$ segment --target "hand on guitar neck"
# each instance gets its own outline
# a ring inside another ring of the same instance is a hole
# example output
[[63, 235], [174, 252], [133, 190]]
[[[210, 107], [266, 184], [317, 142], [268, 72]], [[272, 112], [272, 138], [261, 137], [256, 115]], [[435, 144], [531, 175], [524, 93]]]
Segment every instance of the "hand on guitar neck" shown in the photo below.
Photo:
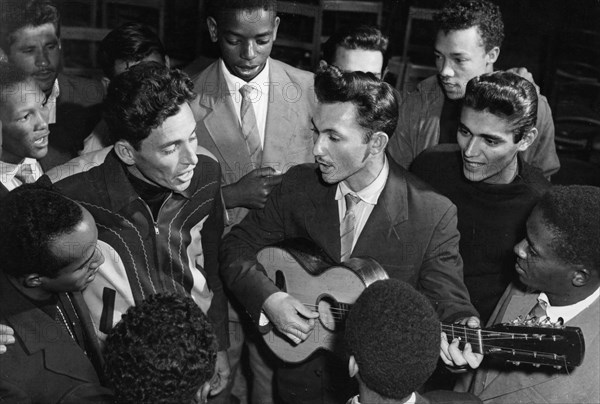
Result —
[[276, 326], [278, 330], [289, 338], [296, 344], [306, 340], [315, 326], [315, 319], [319, 317], [319, 313], [311, 311], [302, 303], [299, 300], [284, 292], [276, 292], [267, 298], [263, 305], [263, 309], [270, 321]]
[[[443, 331], [442, 333], [440, 351], [440, 356], [446, 365], [456, 368], [456, 367], [460, 368], [468, 366], [474, 369], [478, 367], [483, 360], [484, 356], [483, 354], [473, 352], [471, 344], [467, 343], [462, 351], [459, 346], [460, 341], [457, 337], [450, 343], [448, 342], [447, 337]], [[472, 329], [480, 328], [480, 320], [476, 317], [469, 317], [459, 321], [458, 324], [465, 325]]]

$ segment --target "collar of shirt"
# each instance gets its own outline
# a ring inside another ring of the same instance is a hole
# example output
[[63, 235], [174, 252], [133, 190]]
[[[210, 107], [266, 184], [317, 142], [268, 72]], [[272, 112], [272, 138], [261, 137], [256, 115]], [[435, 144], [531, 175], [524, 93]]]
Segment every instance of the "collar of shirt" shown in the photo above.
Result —
[[60, 90], [58, 80], [57, 78], [54, 82], [52, 90], [50, 94], [46, 103], [49, 111], [49, 123], [51, 124], [56, 123], [56, 105], [57, 99], [60, 94]]
[[546, 314], [552, 322], [556, 322], [560, 316], [565, 323], [572, 319], [586, 309], [600, 297], [600, 287], [597, 290], [585, 299], [571, 305], [563, 306], [551, 306], [551, 305], [546, 294], [542, 292], [538, 297], [539, 303], [546, 306]]
[[36, 181], [43, 175], [43, 171], [37, 160], [32, 158], [24, 158], [20, 163], [16, 164], [11, 164], [4, 162], [0, 161], [0, 182], [6, 187], [8, 191], [11, 191], [21, 185], [23, 183], [15, 177], [22, 165], [26, 164], [30, 165], [35, 179]]
[[246, 82], [238, 77], [231, 74], [221, 58], [220, 62], [229, 93], [235, 106], [234, 110], [241, 125], [241, 108], [242, 96], [239, 90], [246, 84], [250, 84], [253, 89], [251, 96], [252, 104], [257, 122], [261, 143], [264, 147], [264, 137], [266, 122], [266, 118], [269, 100], [269, 92], [270, 62], [268, 58], [263, 70], [250, 82]]
[[[389, 164], [386, 157], [384, 155], [384, 164], [382, 169], [374, 181], [366, 187], [357, 192], [352, 191], [346, 183], [345, 181], [339, 182], [337, 189], [335, 199], [338, 200], [342, 199], [346, 194], [350, 193], [358, 196], [361, 200], [359, 203], [363, 201], [371, 205], [376, 205], [379, 198], [386, 184], [389, 173]], [[345, 208], [343, 213], [345, 214]]]
[[[416, 402], [416, 396], [414, 392], [413, 392], [407, 401], [406, 401], [402, 404], [415, 404]], [[359, 400], [359, 395], [357, 395], [348, 400], [347, 404], [361, 404]]]

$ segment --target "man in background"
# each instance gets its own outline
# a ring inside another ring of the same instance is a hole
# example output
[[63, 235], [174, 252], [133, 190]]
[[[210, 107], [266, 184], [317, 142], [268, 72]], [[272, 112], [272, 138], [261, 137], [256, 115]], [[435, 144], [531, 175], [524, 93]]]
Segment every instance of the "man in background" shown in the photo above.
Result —
[[24, 71], [34, 79], [47, 98], [47, 105], [49, 110], [50, 136], [49, 152], [42, 163], [45, 170], [66, 162], [77, 155], [83, 147], [83, 141], [99, 121], [101, 116], [101, 104], [104, 94], [104, 90], [100, 82], [80, 77], [70, 76], [61, 73], [60, 17], [56, 7], [50, 0], [3, 0], [0, 18], [0, 46], [3, 50], [9, 63]]
[[48, 151], [49, 128], [48, 123], [48, 110], [45, 96], [35, 80], [15, 67], [5, 62], [0, 62], [0, 198], [10, 191], [25, 183], [33, 183], [42, 176], [43, 170], [38, 161], [45, 157]]
[[[504, 37], [504, 26], [499, 7], [486, 0], [461, 0], [449, 2], [435, 15], [434, 20], [438, 27], [435, 43], [435, 57], [438, 74], [422, 81], [415, 91], [403, 97], [396, 133], [390, 145], [389, 152], [392, 158], [403, 167], [408, 168], [412, 162], [423, 150], [440, 143], [455, 143], [462, 102], [467, 82], [476, 76], [493, 72]], [[523, 160], [540, 169], [547, 178], [557, 171], [560, 167], [554, 144], [554, 128], [550, 108], [545, 97], [540, 95], [539, 100], [536, 127], [539, 134], [533, 145], [526, 151], [521, 153]]]
[[337, 66], [343, 71], [361, 71], [374, 74], [379, 79], [383, 79], [386, 71], [388, 59], [387, 51], [388, 43], [388, 39], [377, 27], [363, 25], [362, 26], [350, 28], [336, 32], [327, 41], [323, 46], [323, 58], [328, 64]]

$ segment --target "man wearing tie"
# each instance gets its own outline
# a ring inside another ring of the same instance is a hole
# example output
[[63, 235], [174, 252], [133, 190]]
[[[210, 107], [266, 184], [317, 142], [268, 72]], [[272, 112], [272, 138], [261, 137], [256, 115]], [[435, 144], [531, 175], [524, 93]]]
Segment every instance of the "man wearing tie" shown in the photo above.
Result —
[[[462, 261], [458, 252], [459, 233], [456, 228], [456, 207], [445, 198], [387, 158], [385, 152], [388, 141], [396, 126], [398, 107], [393, 88], [369, 74], [358, 72], [343, 73], [337, 67], [324, 65], [314, 78], [318, 102], [312, 128], [317, 136], [313, 152], [319, 165], [305, 164], [291, 168], [270, 195], [264, 209], [253, 211], [224, 238], [221, 251], [221, 273], [226, 284], [240, 301], [257, 324], [265, 325], [267, 319], [294, 342], [299, 343], [308, 337], [318, 316], [289, 294], [282, 292], [266, 277], [256, 259], [256, 252], [263, 247], [291, 238], [311, 239], [333, 262], [341, 262], [350, 257], [370, 256], [379, 262], [391, 278], [404, 280], [423, 292], [430, 299], [441, 320], [477, 323], [477, 313], [469, 301], [468, 293], [462, 279]], [[282, 367], [278, 371], [278, 389], [284, 402], [297, 403], [343, 402], [353, 393], [348, 390], [351, 385], [342, 364], [332, 374], [333, 358], [321, 354], [299, 366]]]
[[46, 97], [36, 82], [18, 69], [6, 63], [0, 63], [0, 131], [2, 148], [0, 152], [0, 197], [23, 184], [35, 182], [43, 173], [42, 168], [38, 161], [48, 153], [48, 109], [46, 105]]

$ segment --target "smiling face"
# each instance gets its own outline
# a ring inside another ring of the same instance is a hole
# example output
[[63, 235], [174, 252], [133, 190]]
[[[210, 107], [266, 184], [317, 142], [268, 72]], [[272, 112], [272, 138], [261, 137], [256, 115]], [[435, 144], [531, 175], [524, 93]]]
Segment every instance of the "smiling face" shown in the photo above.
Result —
[[320, 103], [313, 119], [313, 129], [318, 136], [313, 149], [313, 153], [319, 166], [323, 180], [328, 183], [334, 184], [344, 180], [353, 191], [359, 191], [371, 183], [380, 171], [373, 170], [372, 145], [374, 138], [368, 142], [364, 142], [366, 130], [359, 125], [356, 120], [356, 107], [350, 102], [344, 103]]
[[274, 12], [261, 9], [252, 9], [250, 10], [239, 10], [229, 13], [225, 13], [217, 25], [216, 19], [209, 17], [207, 21], [212, 42], [218, 42], [221, 52], [221, 56], [229, 72], [235, 76], [247, 82], [255, 78], [264, 68], [276, 38], [279, 21]]
[[460, 99], [464, 97], [467, 83], [470, 79], [493, 71], [493, 66], [499, 54], [499, 47], [494, 47], [487, 53], [477, 27], [472, 27], [464, 30], [449, 31], [446, 35], [443, 30], [437, 33], [435, 45], [435, 58], [438, 75], [446, 96], [450, 99]]
[[51, 23], [47, 23], [36, 27], [31, 26], [27, 26], [17, 30], [14, 34], [15, 41], [11, 44], [8, 56], [9, 61], [17, 67], [33, 77], [43, 91], [47, 93], [51, 91], [54, 82], [58, 74], [60, 62], [60, 42], [57, 36], [55, 26]]
[[97, 271], [104, 261], [104, 257], [97, 246], [97, 230], [95, 222], [92, 216], [86, 209], [82, 208], [83, 212], [83, 220], [69, 233], [58, 236], [49, 246], [52, 253], [58, 258], [70, 263], [61, 269], [55, 277], [40, 277], [41, 282], [41, 286], [45, 291], [55, 293], [78, 291], [84, 290], [95, 277]]
[[153, 129], [148, 137], [142, 141], [138, 151], [126, 142], [131, 158], [129, 169], [133, 175], [147, 182], [173, 191], [182, 192], [188, 188], [194, 173], [194, 169], [198, 161], [196, 153], [197, 143], [197, 137], [195, 131], [196, 123], [191, 109], [188, 104], [184, 102], [176, 114], [168, 118], [157, 128]]
[[530, 142], [529, 135], [524, 136], [518, 143], [514, 142], [513, 128], [506, 120], [487, 111], [478, 111], [466, 106], [462, 108], [461, 119], [458, 130], [457, 139], [462, 154], [463, 166], [463, 173], [468, 180], [475, 182], [481, 181], [492, 184], [508, 184], [513, 180], [518, 170], [517, 152], [528, 149]]
[[515, 268], [521, 282], [525, 285], [534, 290], [542, 291], [550, 295], [554, 295], [564, 293], [571, 281], [573, 274], [571, 267], [557, 256], [552, 246], [554, 235], [543, 219], [543, 215], [539, 209], [535, 208], [527, 221], [527, 236], [515, 246], [514, 250], [517, 255], [517, 261]]
[[383, 54], [379, 51], [360, 49], [350, 49], [340, 46], [336, 50], [333, 64], [337, 66], [343, 71], [349, 72], [360, 71], [374, 74], [378, 79], [382, 79], [383, 61]]
[[48, 127], [49, 113], [48, 109], [45, 105], [46, 97], [39, 87], [32, 79], [15, 85], [0, 91], [0, 119], [2, 123], [2, 153], [0, 157], [4, 162], [16, 164], [27, 157], [39, 159], [45, 156], [48, 150], [48, 139], [49, 131]]

